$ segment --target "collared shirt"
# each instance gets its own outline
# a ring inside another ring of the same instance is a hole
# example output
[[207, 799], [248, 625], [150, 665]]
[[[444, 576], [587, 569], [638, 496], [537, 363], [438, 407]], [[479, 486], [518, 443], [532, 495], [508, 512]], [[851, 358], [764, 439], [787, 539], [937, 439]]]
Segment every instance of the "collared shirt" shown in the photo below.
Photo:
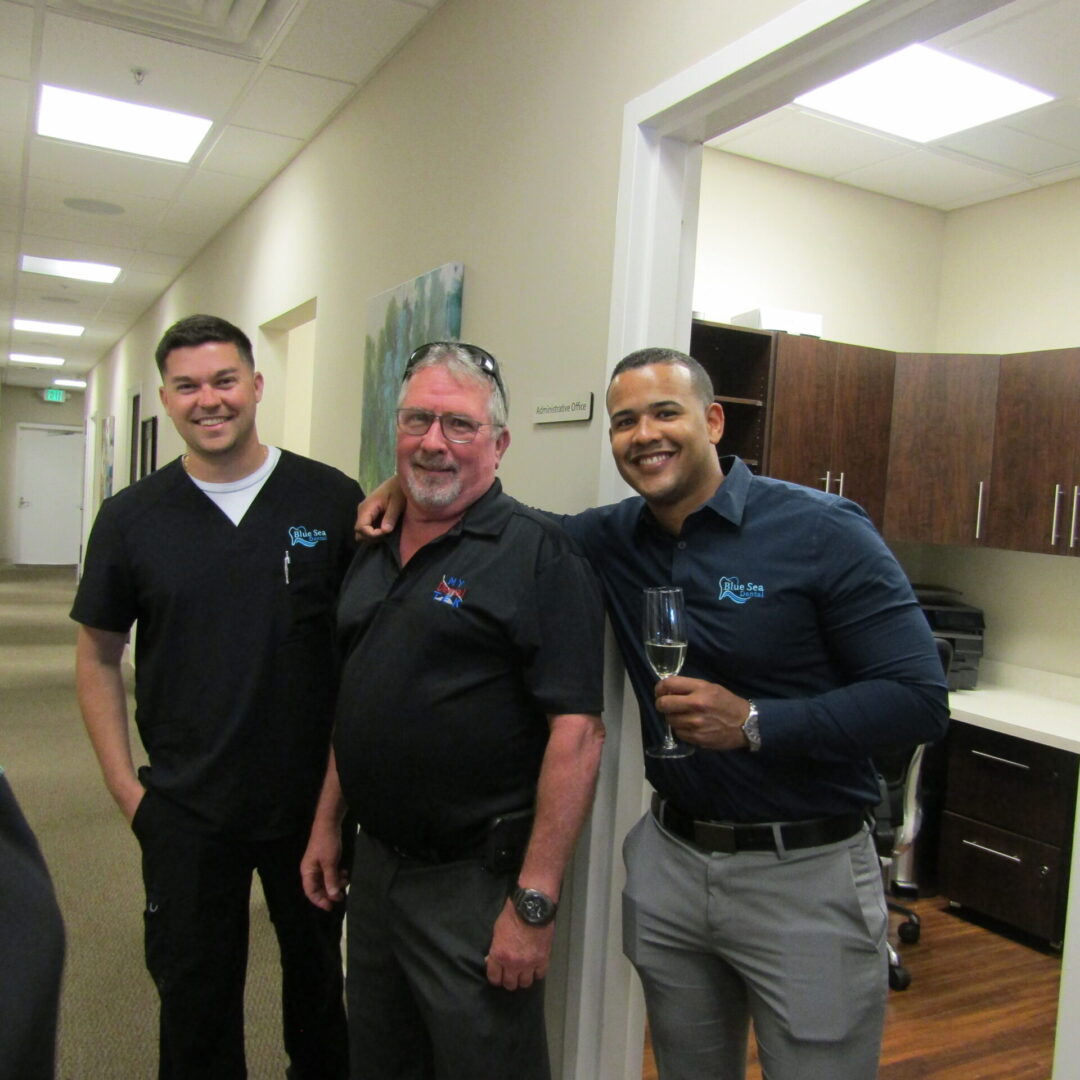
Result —
[[682, 675], [714, 682], [758, 704], [762, 751], [699, 751], [677, 761], [646, 758], [646, 774], [657, 791], [697, 818], [751, 822], [803, 820], [863, 809], [878, 802], [878, 788], [869, 758], [876, 750], [934, 740], [944, 733], [948, 712], [945, 684], [930, 630], [903, 572], [861, 508], [850, 501], [787, 482], [753, 475], [739, 458], [722, 458], [725, 479], [710, 500], [686, 518], [678, 537], [662, 529], [639, 496], [560, 520], [590, 559], [603, 584], [609, 613], [639, 703], [646, 746], [660, 741], [663, 721], [653, 706], [655, 678], [646, 661], [641, 628], [644, 586], [675, 585], [684, 588], [689, 624], [689, 645]]
[[358, 549], [343, 586], [338, 609], [338, 629], [345, 659], [335, 730], [337, 766], [345, 796], [361, 827], [377, 838], [410, 853], [463, 851], [477, 841], [494, 816], [531, 807], [549, 734], [548, 716], [602, 711], [603, 604], [598, 584], [586, 561], [556, 524], [503, 493], [497, 480], [449, 531], [424, 546], [402, 568], [398, 554], [398, 534]]

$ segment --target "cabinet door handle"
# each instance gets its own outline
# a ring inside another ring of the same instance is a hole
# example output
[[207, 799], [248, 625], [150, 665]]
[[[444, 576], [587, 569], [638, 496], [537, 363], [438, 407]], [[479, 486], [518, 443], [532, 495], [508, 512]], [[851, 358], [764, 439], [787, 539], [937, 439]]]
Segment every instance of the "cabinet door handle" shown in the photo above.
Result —
[[1051, 537], [1050, 542], [1051, 546], [1056, 545], [1058, 538], [1058, 527], [1060, 503], [1063, 490], [1060, 484], [1055, 484]]
[[1026, 771], [1030, 771], [1031, 766], [1027, 764], [1007, 759], [978, 750], [971, 750], [972, 755], [978, 757]]
[[831, 470], [827, 470], [825, 476], [818, 478], [823, 484], [823, 490], [828, 494], [830, 490], [831, 478]]
[[975, 531], [974, 538], [977, 540], [981, 538], [981, 522], [983, 507], [984, 481], [979, 481], [978, 486]]
[[983, 852], [1005, 859], [1015, 864], [1022, 864], [1022, 859], [1016, 856], [1005, 853], [983, 845], [971, 840], [963, 839], [963, 845], [971, 847]]
[[842, 470], [839, 475], [837, 492], [838, 496], [843, 497], [843, 493], [844, 479], [845, 474]]
[[1080, 500], [1080, 485], [1074, 486], [1069, 547], [1074, 549], [1077, 545], [1078, 500]]

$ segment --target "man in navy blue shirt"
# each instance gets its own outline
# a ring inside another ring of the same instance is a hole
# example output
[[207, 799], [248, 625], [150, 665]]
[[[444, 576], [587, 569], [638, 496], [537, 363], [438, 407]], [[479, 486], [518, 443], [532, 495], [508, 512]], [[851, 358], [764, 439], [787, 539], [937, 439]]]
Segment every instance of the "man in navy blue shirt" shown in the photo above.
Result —
[[[859, 506], [838, 497], [751, 473], [739, 459], [716, 457], [725, 421], [706, 372], [692, 358], [670, 350], [646, 349], [626, 357], [614, 370], [607, 394], [611, 446], [618, 470], [640, 496], [561, 519], [595, 567], [639, 705], [645, 746], [659, 743], [665, 721], [696, 752], [680, 759], [646, 758], [646, 773], [656, 792], [651, 811], [632, 830], [625, 843], [624, 948], [642, 978], [660, 1080], [743, 1077], [750, 1020], [769, 1080], [865, 1080], [876, 1075], [887, 992], [886, 912], [879, 867], [865, 817], [879, 797], [870, 758], [877, 750], [933, 740], [943, 735], [948, 715], [946, 688], [930, 631], [904, 574]], [[687, 604], [689, 645], [681, 674], [657, 682], [646, 661], [641, 628], [643, 588], [660, 585], [682, 586]]]

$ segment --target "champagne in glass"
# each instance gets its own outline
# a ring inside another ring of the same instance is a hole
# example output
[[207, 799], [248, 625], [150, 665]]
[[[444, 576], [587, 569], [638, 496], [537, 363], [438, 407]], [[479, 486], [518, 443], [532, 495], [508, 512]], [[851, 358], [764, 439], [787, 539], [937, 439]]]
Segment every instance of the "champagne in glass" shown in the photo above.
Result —
[[[687, 646], [686, 620], [682, 588], [677, 587], [654, 587], [644, 589], [643, 636], [647, 660], [658, 679], [678, 674], [684, 662]], [[694, 754], [694, 748], [676, 741], [668, 723], [664, 739], [659, 745], [646, 748], [648, 756], [664, 758], [680, 758]]]

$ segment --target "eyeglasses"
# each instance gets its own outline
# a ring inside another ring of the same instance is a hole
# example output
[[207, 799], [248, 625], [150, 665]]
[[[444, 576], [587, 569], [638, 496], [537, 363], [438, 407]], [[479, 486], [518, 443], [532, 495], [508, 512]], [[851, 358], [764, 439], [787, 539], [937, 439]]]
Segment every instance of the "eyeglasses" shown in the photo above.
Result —
[[491, 424], [478, 422], [468, 417], [455, 414], [438, 414], [425, 410], [414, 408], [399, 408], [397, 412], [397, 424], [400, 431], [412, 436], [421, 436], [426, 435], [435, 419], [439, 421], [442, 433], [446, 440], [453, 443], [464, 444], [474, 441], [481, 428], [493, 426]]
[[412, 352], [406, 364], [402, 382], [406, 381], [415, 367], [426, 358], [430, 351], [438, 347], [460, 349], [466, 352], [481, 371], [493, 380], [501, 396], [504, 406], [509, 402], [505, 387], [502, 381], [498, 363], [490, 353], [480, 347], [466, 343], [450, 341], [437, 341], [423, 344]]

